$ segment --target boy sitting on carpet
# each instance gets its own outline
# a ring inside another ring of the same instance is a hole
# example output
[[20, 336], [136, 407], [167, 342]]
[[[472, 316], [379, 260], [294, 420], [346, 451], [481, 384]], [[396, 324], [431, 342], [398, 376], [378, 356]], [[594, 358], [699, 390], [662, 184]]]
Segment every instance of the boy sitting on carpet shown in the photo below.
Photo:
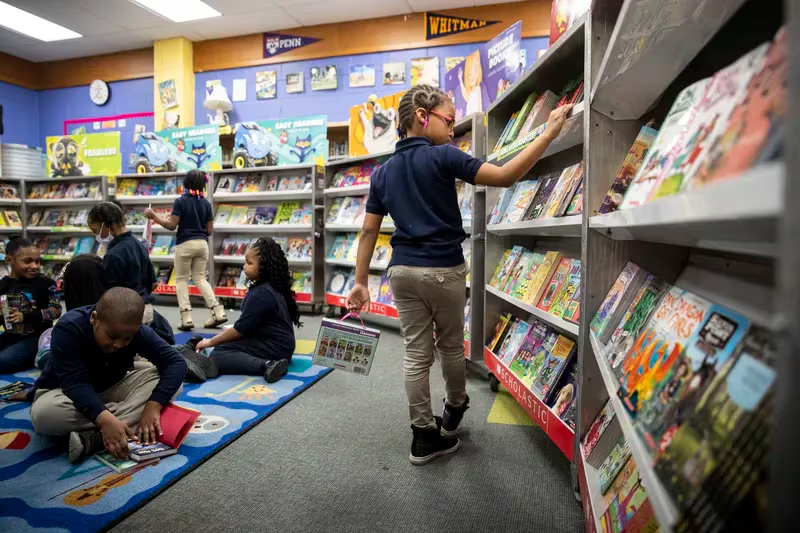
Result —
[[[187, 366], [175, 349], [155, 334], [151, 328], [141, 324], [145, 304], [141, 296], [131, 289], [116, 286], [105, 292], [96, 305], [78, 308], [64, 314], [53, 329], [49, 363], [38, 380], [31, 410], [31, 421], [37, 433], [56, 436], [69, 436], [69, 460], [75, 463], [105, 448], [116, 457], [123, 459], [129, 456], [128, 443], [129, 438], [151, 444], [158, 439], [161, 408], [179, 394]], [[129, 372], [136, 354], [152, 362], [154, 366]]]

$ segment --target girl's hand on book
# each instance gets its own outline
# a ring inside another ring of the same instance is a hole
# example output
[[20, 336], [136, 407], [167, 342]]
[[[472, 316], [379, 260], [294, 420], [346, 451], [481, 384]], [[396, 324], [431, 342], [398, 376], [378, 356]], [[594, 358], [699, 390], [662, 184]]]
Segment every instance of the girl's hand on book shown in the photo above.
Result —
[[347, 298], [347, 307], [348, 311], [359, 311], [366, 306], [369, 306], [370, 300], [370, 296], [368, 288], [366, 286], [359, 284], [355, 284], [351, 290]]
[[544, 134], [552, 141], [559, 135], [566, 120], [567, 116], [573, 107], [573, 104], [567, 104], [551, 111]]
[[8, 317], [9, 322], [14, 323], [22, 323], [24, 319], [23, 313], [17, 309], [13, 310], [10, 310]]
[[144, 444], [152, 444], [156, 442], [162, 433], [160, 425], [160, 419], [162, 407], [158, 402], [152, 401], [148, 401], [145, 406], [137, 430], [137, 436], [140, 442]]

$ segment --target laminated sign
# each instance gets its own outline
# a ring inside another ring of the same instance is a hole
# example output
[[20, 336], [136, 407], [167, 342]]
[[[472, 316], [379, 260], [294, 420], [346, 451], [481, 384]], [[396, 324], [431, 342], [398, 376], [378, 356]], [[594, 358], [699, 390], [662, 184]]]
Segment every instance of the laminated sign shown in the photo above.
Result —
[[365, 327], [362, 320], [360, 325], [343, 323], [350, 313], [339, 321], [324, 318], [321, 325], [313, 358], [313, 364], [324, 366], [366, 376], [369, 372], [375, 355], [380, 335], [380, 331], [376, 329]]

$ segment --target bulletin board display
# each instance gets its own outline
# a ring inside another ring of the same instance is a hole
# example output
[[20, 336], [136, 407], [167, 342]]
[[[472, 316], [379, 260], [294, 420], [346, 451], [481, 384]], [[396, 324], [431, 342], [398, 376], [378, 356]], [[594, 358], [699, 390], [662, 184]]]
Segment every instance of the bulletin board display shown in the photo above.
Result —
[[154, 112], [143, 112], [101, 117], [72, 119], [63, 121], [63, 135], [86, 133], [120, 132], [120, 152], [122, 156], [122, 173], [133, 173], [133, 155], [135, 151], [135, 137], [137, 132], [154, 131]]

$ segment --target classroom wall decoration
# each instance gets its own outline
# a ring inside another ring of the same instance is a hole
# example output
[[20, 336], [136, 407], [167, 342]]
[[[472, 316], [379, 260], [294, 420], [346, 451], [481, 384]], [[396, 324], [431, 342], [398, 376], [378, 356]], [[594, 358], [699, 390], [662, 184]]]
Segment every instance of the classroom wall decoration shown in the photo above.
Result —
[[121, 173], [120, 132], [109, 132], [79, 135], [67, 135], [47, 137], [46, 142], [46, 149], [48, 161], [47, 169], [49, 177], [61, 177], [98, 175], [113, 176]]
[[336, 67], [332, 65], [321, 67], [313, 67], [310, 69], [311, 83], [311, 91], [326, 90], [333, 90], [337, 89], [338, 85], [337, 71]]
[[133, 168], [136, 173], [159, 172], [184, 172], [198, 168], [210, 171], [221, 169], [221, 148], [219, 144], [219, 131], [216, 125], [211, 124], [185, 128], [164, 130], [157, 132], [145, 132], [136, 135], [134, 145], [134, 159]]
[[397, 112], [400, 100], [406, 91], [402, 91], [382, 98], [373, 97], [367, 102], [350, 108], [349, 148], [351, 157], [373, 154], [392, 150], [398, 139], [397, 132]]
[[159, 94], [164, 109], [171, 109], [179, 106], [176, 84], [174, 79], [170, 79], [159, 83]]
[[425, 12], [425, 18], [426, 40], [429, 40], [474, 30], [499, 23], [501, 21], [493, 20], [489, 21], [485, 20], [446, 15], [429, 12]]
[[445, 72], [450, 70], [466, 59], [465, 57], [461, 56], [455, 57], [445, 57]]
[[427, 57], [425, 58], [417, 58], [411, 60], [411, 87], [421, 84], [427, 84], [435, 87], [439, 86], [439, 57]]
[[393, 63], [385, 63], [383, 66], [383, 85], [404, 85], [406, 82], [406, 64], [403, 62], [395, 62]]
[[349, 69], [350, 70], [349, 77], [349, 87], [353, 88], [356, 87], [371, 87], [375, 85], [375, 69], [373, 65], [351, 65]]
[[260, 100], [276, 98], [277, 94], [277, 71], [263, 71], [256, 73], [256, 96], [258, 100]]
[[286, 79], [286, 92], [290, 94], [295, 93], [304, 93], [304, 72], [298, 72], [296, 73], [288, 73]]
[[444, 83], [445, 90], [455, 103], [457, 119], [472, 113], [483, 111], [521, 76], [520, 48], [522, 23], [517, 22], [483, 45], [463, 61], [447, 72]]
[[309, 164], [324, 165], [327, 161], [329, 144], [327, 138], [327, 115], [316, 115], [291, 119], [269, 120], [254, 122], [237, 123], [234, 130], [234, 143], [233, 164], [235, 168], [261, 166]]
[[213, 91], [215, 87], [222, 85], [222, 80], [217, 79], [215, 80], [207, 80], [206, 83], [206, 97], [210, 96]]
[[323, 39], [279, 33], [263, 33], [263, 57], [268, 58], [297, 49], [322, 40]]

